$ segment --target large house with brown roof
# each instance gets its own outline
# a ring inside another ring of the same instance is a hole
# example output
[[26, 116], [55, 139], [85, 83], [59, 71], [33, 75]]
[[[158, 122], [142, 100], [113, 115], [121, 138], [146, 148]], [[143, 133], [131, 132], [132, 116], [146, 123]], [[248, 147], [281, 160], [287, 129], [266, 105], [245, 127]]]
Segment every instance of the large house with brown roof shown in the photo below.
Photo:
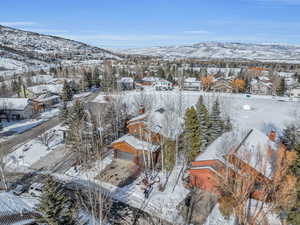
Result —
[[[211, 144], [207, 148], [204, 152], [199, 155], [191, 165], [188, 171], [190, 185], [219, 195], [219, 187], [220, 179], [224, 179], [225, 174], [231, 173], [232, 176], [241, 176], [245, 173], [252, 175], [257, 179], [257, 184], [264, 185], [271, 181], [274, 175], [275, 169], [275, 162], [277, 154], [281, 151], [285, 151], [284, 146], [276, 142], [276, 136], [274, 132], [270, 133], [269, 137], [260, 131], [254, 129], [246, 134], [242, 134], [235, 132], [231, 132], [225, 133]], [[260, 200], [262, 192], [258, 189], [253, 192], [253, 197]]]
[[231, 93], [233, 90], [233, 86], [232, 88], [231, 81], [229, 79], [221, 78], [219, 79], [217, 79], [213, 84], [211, 88], [212, 91], [216, 92], [220, 92]]

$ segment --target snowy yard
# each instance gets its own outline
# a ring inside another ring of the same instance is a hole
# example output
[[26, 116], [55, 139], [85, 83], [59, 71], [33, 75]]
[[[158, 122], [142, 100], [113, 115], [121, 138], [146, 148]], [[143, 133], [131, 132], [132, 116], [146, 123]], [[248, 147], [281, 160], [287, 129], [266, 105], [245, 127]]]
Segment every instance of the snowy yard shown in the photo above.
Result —
[[[63, 143], [63, 133], [64, 132], [60, 131], [61, 126], [59, 125], [44, 133], [41, 136], [34, 139], [21, 146], [7, 156], [7, 165], [9, 169], [17, 171], [25, 169], [29, 169], [33, 164], [48, 154], [53, 150]], [[40, 138], [42, 136], [47, 139], [49, 138], [48, 142], [49, 142], [47, 147]], [[48, 137], [44, 136], [48, 134]]]
[[69, 169], [66, 173], [66, 175], [77, 177], [79, 177], [85, 180], [93, 179], [108, 165], [112, 162], [112, 154], [109, 154], [108, 156], [101, 160], [96, 161], [92, 166], [92, 168], [88, 170], [84, 170], [81, 168], [77, 166], [78, 167], [73, 167]]
[[[78, 178], [82, 181], [86, 181], [93, 182], [109, 191], [113, 198], [119, 201], [126, 203], [133, 207], [142, 209], [150, 214], [154, 214], [168, 221], [172, 222], [176, 221], [177, 224], [180, 224], [183, 220], [178, 211], [176, 207], [181, 202], [182, 202], [189, 192], [186, 188], [184, 188], [180, 178], [178, 180], [178, 184], [176, 184], [177, 179], [182, 168], [182, 166], [178, 166], [174, 169], [169, 178], [169, 182], [167, 183], [166, 188], [163, 192], [159, 191], [159, 184], [157, 183], [153, 185], [153, 190], [152, 190], [148, 199], [145, 199], [144, 194], [142, 187], [139, 183], [143, 177], [143, 174], [132, 183], [126, 186], [120, 188], [111, 184], [100, 181], [95, 178], [106, 166], [110, 164], [112, 160], [112, 156], [110, 155], [101, 161], [97, 161], [91, 170], [85, 170], [83, 171], [79, 168], [72, 168], [66, 172], [67, 178], [74, 181], [75, 183]], [[161, 172], [155, 177], [160, 177], [162, 182], [164, 176]], [[61, 175], [60, 178], [64, 178]]]
[[[242, 129], [247, 129], [254, 128], [264, 131], [266, 124], [272, 124], [278, 128], [282, 128], [289, 122], [299, 114], [299, 110], [300, 102], [290, 101], [288, 98], [269, 96], [250, 95], [248, 98], [246, 94], [236, 94], [222, 93], [183, 91], [181, 92], [177, 90], [171, 91], [155, 91], [152, 87], [148, 87], [143, 91], [132, 91], [122, 92], [120, 95], [124, 102], [128, 104], [129, 108], [132, 108], [133, 102], [141, 95], [145, 95], [151, 98], [154, 105], [153, 108], [157, 109], [161, 107], [166, 107], [166, 105], [173, 105], [177, 110], [181, 105], [181, 114], [184, 115], [184, 110], [196, 103], [200, 95], [202, 95], [206, 104], [210, 108], [214, 100], [218, 98], [221, 104], [221, 110], [224, 114], [229, 115], [234, 125], [235, 126]], [[95, 98], [94, 102], [102, 102], [104, 98], [100, 95]], [[246, 106], [245, 110], [245, 105], [250, 106], [250, 111]]]
[[[226, 219], [221, 213], [219, 209], [219, 204], [216, 204], [209, 216], [208, 216], [204, 225], [235, 225], [235, 221], [233, 216], [230, 216], [230, 217]], [[269, 212], [266, 216], [269, 225], [281, 225], [281, 223], [278, 216]], [[258, 212], [254, 209], [260, 205], [260, 202], [258, 201], [252, 200], [254, 203], [252, 207], [252, 211], [256, 212]]]

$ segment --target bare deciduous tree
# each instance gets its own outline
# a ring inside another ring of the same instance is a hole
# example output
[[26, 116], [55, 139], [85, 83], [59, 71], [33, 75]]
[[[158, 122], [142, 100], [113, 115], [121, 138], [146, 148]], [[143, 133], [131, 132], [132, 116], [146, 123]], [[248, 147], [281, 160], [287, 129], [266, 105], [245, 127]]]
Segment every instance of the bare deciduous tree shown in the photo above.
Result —
[[52, 141], [53, 141], [56, 135], [56, 131], [55, 130], [51, 130], [49, 131], [43, 132], [42, 134], [37, 137], [39, 138], [37, 138], [40, 143], [46, 146], [49, 151], [51, 140]]
[[[228, 164], [222, 176], [217, 181], [219, 185], [218, 188], [221, 194], [221, 198], [219, 200], [221, 213], [226, 216], [235, 215], [236, 224], [249, 225], [266, 224], [267, 222], [268, 216], [283, 208], [287, 208], [295, 196], [295, 190], [296, 178], [288, 174], [288, 170], [289, 166], [293, 160], [293, 153], [285, 151], [284, 149], [279, 148], [277, 156], [276, 155], [275, 165], [272, 169], [272, 176], [270, 177], [266, 175], [270, 172], [270, 165], [268, 165], [272, 160], [270, 155], [261, 154], [264, 152], [268, 152], [268, 149], [256, 149], [251, 152], [247, 152], [243, 155], [242, 159], [230, 154], [227, 157]], [[252, 167], [246, 166], [254, 163], [256, 164]], [[256, 160], [252, 160], [254, 156]]]
[[1, 142], [0, 145], [0, 167], [1, 179], [3, 183], [6, 190], [8, 189], [6, 178], [6, 173], [5, 171], [7, 163], [7, 156], [8, 152], [5, 150], [1, 148]]
[[133, 105], [133, 109], [135, 114], [139, 114], [138, 113], [141, 107], [145, 107], [144, 108], [146, 112], [150, 112], [153, 108], [154, 104], [154, 99], [152, 95], [144, 92], [140, 92], [139, 94], [135, 95], [132, 103]]

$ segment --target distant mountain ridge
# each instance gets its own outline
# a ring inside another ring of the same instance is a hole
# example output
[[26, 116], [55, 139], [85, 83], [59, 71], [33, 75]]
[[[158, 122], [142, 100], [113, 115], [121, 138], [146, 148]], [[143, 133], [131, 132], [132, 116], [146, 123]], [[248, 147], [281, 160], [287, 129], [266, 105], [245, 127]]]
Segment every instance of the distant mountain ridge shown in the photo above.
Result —
[[84, 43], [54, 36], [41, 34], [8, 27], [0, 25], [0, 71], [7, 70], [13, 70], [17, 68], [24, 67], [41, 66], [53, 63], [63, 63], [69, 60], [75, 61], [92, 60], [98, 60], [110, 58], [118, 58], [119, 56], [107, 50], [85, 44]]
[[300, 46], [295, 45], [279, 44], [256, 44], [250, 43], [228, 42], [204, 42], [190, 45], [169, 46], [163, 47], [138, 48], [132, 49], [118, 50], [122, 53], [144, 55], [155, 56], [167, 58], [186, 58], [191, 57], [191, 58], [214, 59], [233, 59], [267, 61], [279, 61], [296, 62], [300, 62]]

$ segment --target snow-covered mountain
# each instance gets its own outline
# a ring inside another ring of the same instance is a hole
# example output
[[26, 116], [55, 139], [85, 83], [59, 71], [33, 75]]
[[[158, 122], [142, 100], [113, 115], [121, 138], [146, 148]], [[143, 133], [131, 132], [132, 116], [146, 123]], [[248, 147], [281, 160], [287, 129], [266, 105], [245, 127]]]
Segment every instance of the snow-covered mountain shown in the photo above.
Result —
[[121, 53], [144, 55], [157, 56], [167, 58], [183, 58], [188, 57], [208, 59], [244, 59], [249, 60], [272, 61], [281, 61], [296, 62], [300, 62], [300, 46], [287, 45], [279, 44], [257, 44], [235, 43], [207, 42], [203, 43], [199, 43], [191, 45], [170, 46], [166, 47], [161, 47], [141, 48], [120, 50]]
[[54, 63], [60, 63], [70, 61], [77, 61], [77, 62], [89, 60], [100, 60], [106, 58], [118, 58], [118, 56], [106, 50], [79, 42], [63, 38], [25, 31], [0, 25], [0, 71], [11, 70], [21, 70], [21, 68], [36, 67], [42, 67]]

